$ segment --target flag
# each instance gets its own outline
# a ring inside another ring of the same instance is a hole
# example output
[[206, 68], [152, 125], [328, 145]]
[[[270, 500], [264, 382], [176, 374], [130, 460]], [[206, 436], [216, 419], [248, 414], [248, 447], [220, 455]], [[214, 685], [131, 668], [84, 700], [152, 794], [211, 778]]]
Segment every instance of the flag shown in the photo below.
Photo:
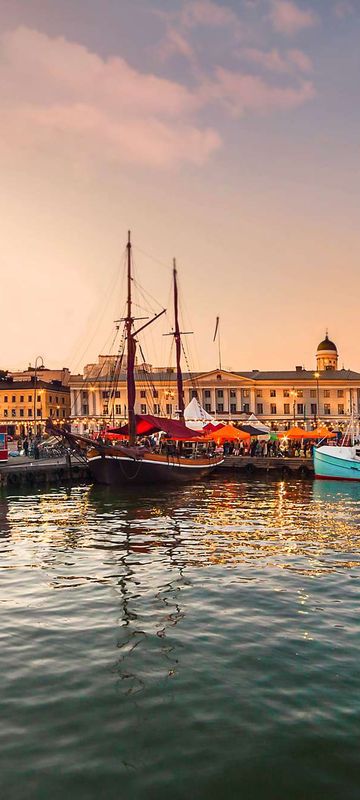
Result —
[[213, 341], [215, 341], [217, 335], [219, 324], [219, 316], [216, 317], [215, 333], [214, 331]]

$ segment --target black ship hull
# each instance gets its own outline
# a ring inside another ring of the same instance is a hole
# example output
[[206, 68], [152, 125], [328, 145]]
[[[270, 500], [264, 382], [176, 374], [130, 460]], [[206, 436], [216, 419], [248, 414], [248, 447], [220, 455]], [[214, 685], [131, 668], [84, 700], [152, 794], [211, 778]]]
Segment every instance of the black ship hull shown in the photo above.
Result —
[[97, 483], [116, 486], [123, 486], [131, 484], [150, 484], [181, 483], [198, 480], [208, 476], [218, 464], [222, 462], [222, 458], [192, 460], [183, 458], [168, 458], [154, 457], [139, 459], [134, 459], [124, 456], [97, 455], [88, 459], [88, 463], [91, 475]]

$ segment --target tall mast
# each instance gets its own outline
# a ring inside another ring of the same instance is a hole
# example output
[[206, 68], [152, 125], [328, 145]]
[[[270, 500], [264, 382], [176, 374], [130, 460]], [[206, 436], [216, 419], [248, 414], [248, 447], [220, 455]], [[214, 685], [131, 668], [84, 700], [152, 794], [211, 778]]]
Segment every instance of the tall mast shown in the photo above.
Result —
[[173, 263], [173, 273], [174, 295], [174, 326], [175, 328], [174, 333], [176, 349], [177, 386], [179, 417], [180, 421], [184, 422], [184, 402], [183, 381], [181, 367], [181, 338], [178, 313], [178, 295], [177, 276], [176, 261], [174, 258]]
[[134, 444], [136, 436], [135, 405], [135, 383], [134, 372], [135, 364], [136, 344], [132, 329], [133, 322], [132, 313], [132, 288], [131, 284], [132, 280], [131, 269], [131, 238], [130, 231], [128, 231], [127, 254], [127, 315], [125, 319], [125, 323], [127, 336], [127, 383], [128, 415], [129, 439], [130, 446]]

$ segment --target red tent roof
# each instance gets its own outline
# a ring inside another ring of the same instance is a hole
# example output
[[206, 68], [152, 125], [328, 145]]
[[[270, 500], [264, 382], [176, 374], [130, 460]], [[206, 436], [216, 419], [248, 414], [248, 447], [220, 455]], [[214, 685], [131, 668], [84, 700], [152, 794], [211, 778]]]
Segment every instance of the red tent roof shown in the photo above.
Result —
[[[136, 425], [136, 435], [149, 435], [161, 431], [166, 433], [167, 437], [173, 439], [186, 441], [194, 439], [199, 439], [199, 432], [189, 429], [181, 422], [171, 419], [158, 417], [151, 415], [135, 415]], [[127, 424], [119, 428], [110, 429], [109, 433], [118, 434], [129, 436], [129, 426]]]

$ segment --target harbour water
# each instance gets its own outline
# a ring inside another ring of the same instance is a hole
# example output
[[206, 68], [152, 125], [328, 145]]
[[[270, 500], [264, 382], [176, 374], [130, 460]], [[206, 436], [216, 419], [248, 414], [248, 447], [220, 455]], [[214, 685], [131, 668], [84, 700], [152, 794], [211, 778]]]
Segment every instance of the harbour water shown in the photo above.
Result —
[[202, 484], [163, 491], [148, 489], [119, 493], [98, 487], [82, 486], [22, 494], [7, 493], [0, 496], [1, 641], [0, 652], [0, 794], [6, 800], [90, 799], [155, 800], [269, 799], [358, 800], [360, 779], [358, 744], [360, 730], [359, 603], [360, 551], [360, 485], [331, 482], [255, 480], [220, 477]]

